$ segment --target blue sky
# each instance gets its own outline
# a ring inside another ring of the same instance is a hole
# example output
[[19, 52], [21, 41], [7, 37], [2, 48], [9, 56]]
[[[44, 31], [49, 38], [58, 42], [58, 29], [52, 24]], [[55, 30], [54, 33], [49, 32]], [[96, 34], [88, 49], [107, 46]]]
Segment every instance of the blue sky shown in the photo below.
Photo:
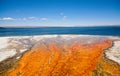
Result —
[[119, 25], [120, 23], [120, 0], [0, 0], [0, 26], [89, 26], [110, 25]]

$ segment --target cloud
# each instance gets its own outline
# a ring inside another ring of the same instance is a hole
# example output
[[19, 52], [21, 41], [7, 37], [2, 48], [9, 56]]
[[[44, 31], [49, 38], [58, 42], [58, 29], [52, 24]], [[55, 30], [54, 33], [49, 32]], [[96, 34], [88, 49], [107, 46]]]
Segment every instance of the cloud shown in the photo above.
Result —
[[26, 18], [21, 19], [24, 20], [24, 21], [28, 19]]
[[61, 12], [60, 15], [62, 18], [62, 20], [66, 20], [67, 18], [67, 16], [63, 15], [65, 14]]
[[19, 20], [21, 20], [21, 18], [16, 19]]
[[19, 20], [24, 20], [22, 21], [31, 20], [37, 20], [37, 18], [32, 16], [30, 17], [25, 17], [16, 19]]
[[67, 18], [67, 16], [63, 16], [63, 20], [66, 20]]
[[9, 17], [3, 17], [5, 18], [0, 18], [0, 20], [4, 20], [7, 21], [12, 20], [16, 20], [16, 19]]
[[49, 19], [47, 18], [41, 18], [42, 21], [47, 21]]
[[28, 17], [28, 19], [35, 19], [37, 17]]
[[25, 17], [23, 18], [18, 18], [18, 20], [23, 20], [23, 21], [36, 19], [36, 17], [26, 17], [28, 18]]
[[65, 14], [61, 13], [59, 14], [62, 16]]

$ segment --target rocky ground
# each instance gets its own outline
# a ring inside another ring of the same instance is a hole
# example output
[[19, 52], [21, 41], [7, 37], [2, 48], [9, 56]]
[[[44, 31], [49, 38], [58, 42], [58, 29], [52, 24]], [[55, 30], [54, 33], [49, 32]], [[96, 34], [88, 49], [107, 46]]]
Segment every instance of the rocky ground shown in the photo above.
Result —
[[[29, 76], [55, 76], [102, 76], [119, 76], [120, 74], [120, 37], [115, 37], [99, 36], [79, 35], [44, 35], [40, 36], [31, 36], [11, 37], [1, 37], [0, 40], [0, 75], [3, 76]], [[32, 72], [31, 69], [31, 67], [32, 68]]]

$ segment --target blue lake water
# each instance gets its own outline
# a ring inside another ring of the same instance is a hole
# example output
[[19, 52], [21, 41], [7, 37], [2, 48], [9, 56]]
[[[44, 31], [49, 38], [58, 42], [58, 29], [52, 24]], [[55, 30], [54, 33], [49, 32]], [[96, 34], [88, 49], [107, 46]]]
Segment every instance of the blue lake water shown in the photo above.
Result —
[[63, 34], [61, 35], [66, 34], [73, 34], [77, 35], [75, 34], [80, 35], [78, 34], [87, 35], [98, 35], [113, 36], [120, 36], [120, 26], [115, 26], [117, 27], [111, 26], [105, 26], [103, 27], [52, 27], [38, 28], [0, 28], [0, 36], [26, 36], [41, 35], [48, 35], [59, 34]]

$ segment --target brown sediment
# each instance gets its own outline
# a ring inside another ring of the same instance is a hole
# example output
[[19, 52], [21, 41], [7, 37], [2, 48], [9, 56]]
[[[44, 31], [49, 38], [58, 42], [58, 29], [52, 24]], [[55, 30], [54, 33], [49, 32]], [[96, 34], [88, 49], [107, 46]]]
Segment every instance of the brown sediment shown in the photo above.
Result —
[[9, 58], [1, 62], [0, 63], [0, 76], [3, 76], [6, 71], [7, 71], [14, 66], [15, 66], [16, 58], [15, 60], [13, 56], [12, 58]]
[[17, 64], [17, 62], [20, 60], [16, 58], [18, 57], [22, 57], [27, 51], [24, 52], [20, 54], [21, 53], [18, 53], [12, 57], [10, 57], [1, 62], [0, 63], [0, 76], [4, 76], [7, 71], [11, 70], [11, 68], [19, 66]]
[[105, 50], [103, 56], [99, 59], [95, 70], [93, 72], [93, 76], [120, 76], [120, 65], [116, 62], [107, 58], [105, 52]]
[[107, 58], [103, 56], [98, 62], [98, 63], [95, 70], [93, 72], [93, 76], [120, 76], [120, 65], [117, 63], [111, 60], [110, 60]]
[[[39, 47], [39, 48], [34, 47], [29, 51], [25, 54], [23, 56], [18, 63], [18, 67], [16, 67], [12, 69], [6, 73], [5, 72], [5, 76], [92, 76], [94, 73], [94, 76], [101, 76], [99, 75], [95, 75], [99, 70], [98, 68], [97, 70], [99, 64], [97, 63], [103, 64], [105, 66], [107, 65], [104, 60], [101, 59], [103, 55], [104, 49], [106, 49], [111, 46], [112, 46], [112, 41], [108, 40], [104, 40], [88, 45], [82, 45], [84, 44], [77, 42], [79, 43], [74, 43], [70, 45], [69, 46], [64, 44], [62, 45], [58, 45], [55, 43], [50, 43], [46, 46], [45, 44], [41, 44]], [[111, 72], [117, 74], [119, 74], [120, 71], [116, 72], [113, 72], [108, 69]], [[97, 65], [97, 69], [96, 67]], [[110, 69], [112, 69], [111, 67]], [[116, 71], [115, 69], [114, 71]]]

